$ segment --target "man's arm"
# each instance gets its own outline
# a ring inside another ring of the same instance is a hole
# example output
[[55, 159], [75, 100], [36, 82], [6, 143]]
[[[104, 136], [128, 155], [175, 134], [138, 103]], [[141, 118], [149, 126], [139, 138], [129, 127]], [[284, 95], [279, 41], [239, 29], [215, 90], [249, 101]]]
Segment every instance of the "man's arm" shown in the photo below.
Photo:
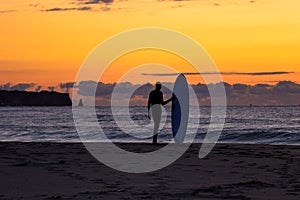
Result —
[[169, 103], [169, 102], [173, 100], [173, 95], [171, 98], [165, 101], [163, 101], [163, 96], [162, 99], [162, 103], [160, 104], [165, 105]]
[[162, 105], [166, 105], [167, 104], [171, 101], [172, 101], [173, 98], [171, 98], [167, 100], [162, 102]]

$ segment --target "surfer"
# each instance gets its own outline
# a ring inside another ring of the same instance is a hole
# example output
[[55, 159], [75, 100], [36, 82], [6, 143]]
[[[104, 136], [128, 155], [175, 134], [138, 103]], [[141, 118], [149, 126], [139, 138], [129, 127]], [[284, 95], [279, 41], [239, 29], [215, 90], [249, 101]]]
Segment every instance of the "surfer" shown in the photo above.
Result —
[[153, 118], [154, 123], [153, 136], [153, 144], [157, 144], [157, 136], [160, 123], [161, 119], [162, 110], [161, 109], [161, 105], [165, 105], [171, 101], [172, 101], [173, 98], [171, 98], [166, 101], [163, 100], [163, 93], [161, 92], [162, 84], [159, 82], [158, 81], [155, 85], [155, 90], [151, 91], [149, 95], [148, 102], [148, 118], [151, 119], [150, 114], [150, 107], [151, 109], [151, 114]]

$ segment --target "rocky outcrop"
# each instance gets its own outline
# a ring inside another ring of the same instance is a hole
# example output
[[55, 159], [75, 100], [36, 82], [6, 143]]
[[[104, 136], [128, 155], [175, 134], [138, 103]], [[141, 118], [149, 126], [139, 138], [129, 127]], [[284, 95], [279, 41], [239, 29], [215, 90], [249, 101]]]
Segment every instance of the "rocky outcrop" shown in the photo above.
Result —
[[37, 92], [15, 91], [1, 91], [0, 89], [0, 106], [72, 106], [72, 102], [69, 96], [69, 94], [65, 93], [52, 92], [46, 91]]

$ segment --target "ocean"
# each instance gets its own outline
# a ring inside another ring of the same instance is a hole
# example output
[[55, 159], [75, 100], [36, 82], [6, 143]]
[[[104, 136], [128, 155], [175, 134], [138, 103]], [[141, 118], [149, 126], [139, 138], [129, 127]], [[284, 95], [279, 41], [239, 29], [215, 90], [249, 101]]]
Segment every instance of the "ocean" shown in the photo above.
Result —
[[[257, 107], [237, 106], [235, 107], [228, 107], [226, 121], [224, 128], [218, 142], [223, 143], [236, 143], [290, 145], [300, 145], [300, 107]], [[76, 130], [71, 107], [0, 107], [0, 142], [7, 142], [12, 141], [25, 142], [79, 142], [81, 141]], [[136, 137], [125, 133], [116, 123], [109, 107], [97, 107], [96, 111], [98, 122], [106, 136], [113, 142], [152, 142], [152, 128], [144, 129], [145, 133], [140, 133], [145, 137]], [[199, 124], [191, 124], [196, 132], [196, 136], [194, 142], [202, 142], [210, 122], [210, 107], [200, 107], [200, 117], [191, 113], [190, 120], [199, 121]], [[166, 107], [164, 114], [165, 123], [159, 133], [158, 138], [159, 142], [173, 142], [171, 127], [170, 114], [170, 107]], [[130, 108], [130, 116], [136, 125], [141, 126], [151, 125], [147, 117], [147, 108], [136, 106]], [[90, 140], [97, 142], [97, 131], [88, 133]], [[186, 142], [191, 142], [188, 131]], [[126, 127], [130, 132], [130, 127]], [[84, 120], [88, 122], [89, 118]]]

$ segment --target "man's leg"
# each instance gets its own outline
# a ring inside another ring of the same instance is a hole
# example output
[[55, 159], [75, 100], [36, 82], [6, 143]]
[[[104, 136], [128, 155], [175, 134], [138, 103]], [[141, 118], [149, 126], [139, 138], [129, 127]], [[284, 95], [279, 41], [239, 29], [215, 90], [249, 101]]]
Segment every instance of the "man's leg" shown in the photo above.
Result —
[[154, 125], [153, 136], [153, 144], [156, 144], [157, 143], [157, 139], [158, 131], [160, 123], [158, 121], [154, 121]]
[[153, 144], [157, 144], [157, 139], [158, 135], [157, 137], [158, 132], [161, 119], [161, 105], [157, 104], [155, 106], [154, 104], [151, 108], [152, 117], [154, 122], [153, 137]]

